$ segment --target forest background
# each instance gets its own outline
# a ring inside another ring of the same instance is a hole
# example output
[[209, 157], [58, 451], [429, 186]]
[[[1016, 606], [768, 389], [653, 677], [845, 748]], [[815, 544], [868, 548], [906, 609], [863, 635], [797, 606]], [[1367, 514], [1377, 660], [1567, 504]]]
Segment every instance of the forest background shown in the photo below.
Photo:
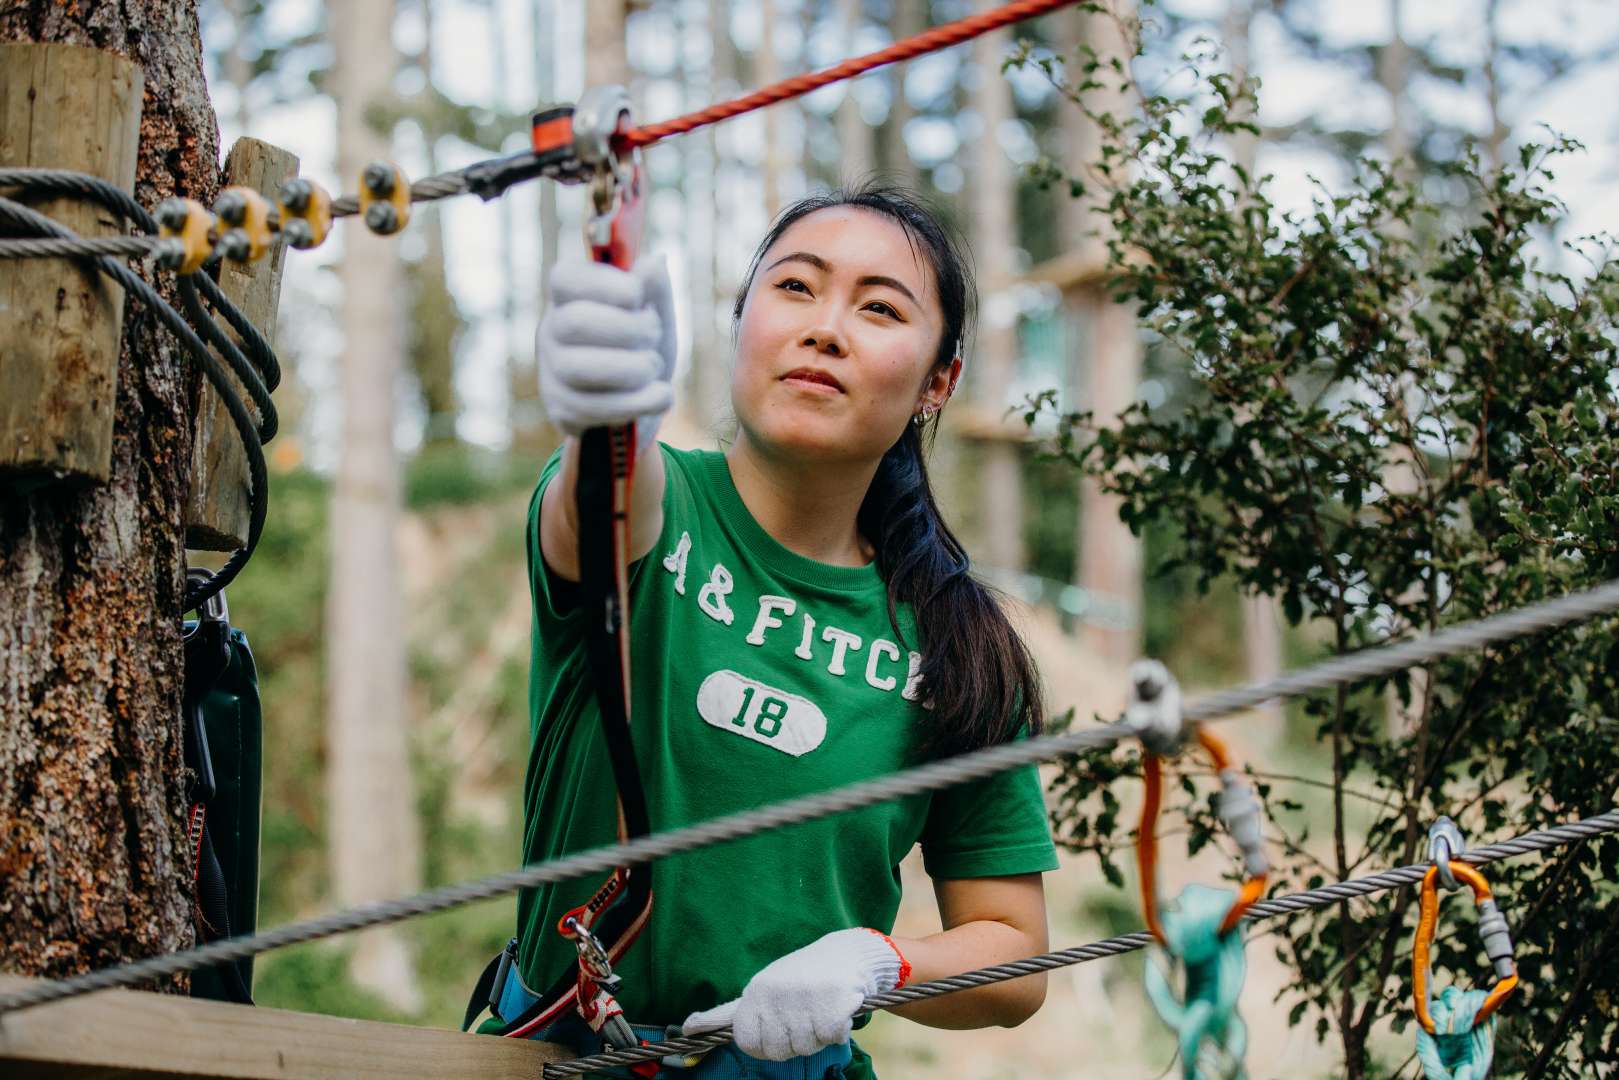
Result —
[[[395, 243], [336, 243], [288, 258], [276, 344], [290, 375], [277, 395], [286, 430], [272, 446], [272, 514], [260, 552], [229, 598], [259, 660], [267, 723], [262, 925], [511, 866], [519, 851], [529, 619], [522, 577], [521, 513], [538, 467], [555, 442], [535, 395], [530, 343], [549, 266], [579, 244], [581, 195], [536, 183], [492, 205], [457, 199], [425, 212]], [[724, 438], [729, 297], [773, 210], [806, 189], [879, 172], [916, 185], [948, 207], [974, 248], [986, 301], [962, 396], [946, 412], [937, 454], [939, 486], [979, 568], [1017, 604], [1058, 706], [1085, 718], [1120, 704], [1123, 663], [1140, 652], [1161, 657], [1194, 688], [1264, 675], [1317, 654], [1318, 639], [1221, 576], [1200, 592], [1190, 570], [1156, 571], [1181, 551], [1175, 529], [1150, 524], [1138, 538], [1118, 522], [1119, 500], [1039, 449], [1058, 429], [1043, 415], [1032, 432], [1005, 411], [1048, 389], [1063, 409], [1116, 413], [1135, 400], [1172, 409], [1188, 391], [1183, 358], [1137, 327], [1135, 312], [1105, 289], [1106, 236], [1094, 207], [1042, 179], [1041, 162], [1076, 165], [1097, 152], [1098, 128], [1033, 67], [1000, 72], [1014, 35], [999, 35], [651, 150], [648, 249], [669, 252], [681, 301], [682, 404], [665, 437], [688, 446]], [[657, 119], [967, 14], [973, 5], [943, 0], [659, 0], [635, 4], [496, 0], [356, 0], [344, 4], [204, 2], [202, 33], [224, 146], [246, 133], [296, 151], [306, 174], [345, 191], [365, 159], [391, 155], [417, 176], [522, 146], [530, 109], [602, 81], [627, 82], [643, 118]], [[1152, 25], [1135, 69], [1144, 82], [1168, 79], [1203, 38], [1220, 50], [1213, 67], [1259, 79], [1254, 132], [1231, 131], [1227, 154], [1260, 176], [1275, 214], [1308, 211], [1317, 192], [1345, 190], [1368, 162], [1396, 162], [1437, 201], [1464, 215], [1444, 170], [1475, 148], [1488, 168], [1553, 129], [1586, 145], [1558, 162], [1554, 187], [1570, 212], [1536, 240], [1555, 264], [1558, 242], [1619, 221], [1619, 109], [1613, 98], [1619, 10], [1601, 0], [1331, 3], [1326, 0], [1167, 0], [1143, 12]], [[939, 1068], [964, 1076], [1058, 1074], [1083, 1043], [1090, 1076], [1141, 1076], [1168, 1063], [1172, 1047], [1141, 1006], [1138, 960], [1088, 965], [1058, 977], [1043, 1015], [1018, 1032], [935, 1033], [880, 1017], [867, 1034], [892, 1078]], [[291, 949], [259, 960], [256, 990], [263, 1004], [452, 1025], [479, 966], [512, 932], [511, 904], [488, 904], [348, 943]], [[1327, 819], [1330, 759], [1304, 716], [1268, 713], [1238, 736], [1303, 823]], [[1069, 833], [1065, 872], [1052, 878], [1053, 940], [1061, 945], [1140, 925], [1130, 893], [1106, 882], [1095, 838]], [[1336, 1075], [1342, 1050], [1280, 1020], [1288, 1005], [1272, 1001], [1294, 976], [1257, 946], [1247, 1009], [1258, 1030], [1253, 1075]], [[1107, 56], [1128, 51], [1105, 24], [1063, 15], [1015, 31], [1070, 58], [1083, 43]], [[1390, 1074], [1409, 1056], [1405, 1040], [1382, 1028], [1373, 1055]], [[906, 918], [926, 926], [928, 889], [912, 872]], [[335, 813], [352, 791], [381, 791], [366, 814]]]

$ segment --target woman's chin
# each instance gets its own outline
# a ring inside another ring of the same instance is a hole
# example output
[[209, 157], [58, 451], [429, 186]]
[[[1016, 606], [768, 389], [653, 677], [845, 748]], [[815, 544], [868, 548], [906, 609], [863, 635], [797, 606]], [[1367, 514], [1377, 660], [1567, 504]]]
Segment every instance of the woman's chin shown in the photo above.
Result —
[[843, 418], [834, 418], [823, 415], [803, 415], [794, 409], [795, 415], [787, 415], [785, 410], [755, 432], [761, 448], [771, 455], [807, 461], [846, 461], [863, 458], [879, 458], [887, 447], [875, 448], [867, 445], [870, 441], [870, 428], [857, 430]]

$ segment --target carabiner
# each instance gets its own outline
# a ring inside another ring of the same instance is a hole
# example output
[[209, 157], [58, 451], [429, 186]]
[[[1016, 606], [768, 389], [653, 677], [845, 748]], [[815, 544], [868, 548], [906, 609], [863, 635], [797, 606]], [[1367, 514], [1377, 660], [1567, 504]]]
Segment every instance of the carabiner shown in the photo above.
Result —
[[[1454, 877], [1471, 888], [1479, 915], [1479, 931], [1497, 979], [1476, 1011], [1472, 1022], [1475, 1027], [1490, 1017], [1516, 988], [1518, 981], [1509, 929], [1496, 904], [1487, 881], [1478, 869], [1460, 860], [1451, 860], [1447, 867]], [[1430, 951], [1438, 918], [1440, 866], [1429, 867], [1422, 881], [1419, 922], [1413, 949], [1413, 1004], [1419, 1022], [1430, 1035], [1437, 1033], [1431, 1014], [1431, 968]]]
[[[1193, 735], [1211, 759], [1222, 783], [1219, 813], [1227, 830], [1243, 854], [1245, 878], [1218, 931], [1222, 937], [1235, 928], [1249, 908], [1262, 897], [1270, 871], [1262, 840], [1260, 806], [1253, 792], [1234, 763], [1234, 759], [1224, 741], [1199, 727]], [[1143, 771], [1146, 788], [1138, 837], [1137, 856], [1143, 907], [1148, 929], [1161, 944], [1166, 941], [1161, 923], [1157, 890], [1157, 854], [1155, 826], [1162, 800], [1162, 761], [1160, 755], [1149, 749], [1143, 754]]]

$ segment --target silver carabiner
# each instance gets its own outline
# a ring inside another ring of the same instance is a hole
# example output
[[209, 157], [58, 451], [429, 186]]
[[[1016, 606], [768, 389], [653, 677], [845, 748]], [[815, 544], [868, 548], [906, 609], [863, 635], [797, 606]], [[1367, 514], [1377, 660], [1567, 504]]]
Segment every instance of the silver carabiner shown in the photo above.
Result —
[[1450, 817], [1442, 815], [1429, 827], [1427, 843], [1427, 855], [1429, 863], [1438, 870], [1438, 883], [1447, 891], [1454, 891], [1462, 886], [1455, 877], [1450, 868], [1450, 860], [1458, 858], [1466, 851], [1465, 842], [1459, 828]]
[[581, 964], [594, 980], [605, 983], [613, 979], [613, 971], [609, 952], [599, 939], [576, 918], [571, 916], [563, 921], [573, 937]]

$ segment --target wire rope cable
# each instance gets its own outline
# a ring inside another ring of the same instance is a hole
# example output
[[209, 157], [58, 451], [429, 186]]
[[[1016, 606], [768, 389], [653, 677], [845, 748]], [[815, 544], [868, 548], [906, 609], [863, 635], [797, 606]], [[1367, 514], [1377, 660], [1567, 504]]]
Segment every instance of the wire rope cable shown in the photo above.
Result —
[[[1139, 950], [1153, 943], [1153, 935], [1144, 930], [903, 988], [866, 998], [855, 1015], [898, 1007], [952, 993]], [[1285, 916], [1397, 888], [1420, 884], [1429, 864], [1415, 864], [1255, 903], [1243, 918], [1244, 923]], [[1580, 842], [1619, 831], [1619, 808], [1581, 820], [1526, 834], [1465, 852], [1459, 858], [1475, 866]], [[544, 1065], [545, 1078], [579, 1076], [610, 1066], [626, 1066], [667, 1056], [697, 1053], [731, 1041], [729, 1029]]]
[[[650, 861], [774, 829], [971, 781], [1037, 762], [1110, 747], [1137, 734], [1132, 726], [1116, 722], [994, 746], [835, 789], [717, 818], [622, 843], [603, 846], [494, 875], [356, 907], [242, 937], [228, 939], [36, 985], [0, 997], [0, 1013], [98, 990], [140, 983], [281, 948], [439, 912], [541, 885], [610, 872], [617, 866]], [[1188, 720], [1212, 721], [1268, 702], [1392, 672], [1453, 654], [1555, 628], [1619, 610], [1619, 580], [1445, 629], [1428, 636], [1372, 648], [1192, 701], [1184, 712]]]

